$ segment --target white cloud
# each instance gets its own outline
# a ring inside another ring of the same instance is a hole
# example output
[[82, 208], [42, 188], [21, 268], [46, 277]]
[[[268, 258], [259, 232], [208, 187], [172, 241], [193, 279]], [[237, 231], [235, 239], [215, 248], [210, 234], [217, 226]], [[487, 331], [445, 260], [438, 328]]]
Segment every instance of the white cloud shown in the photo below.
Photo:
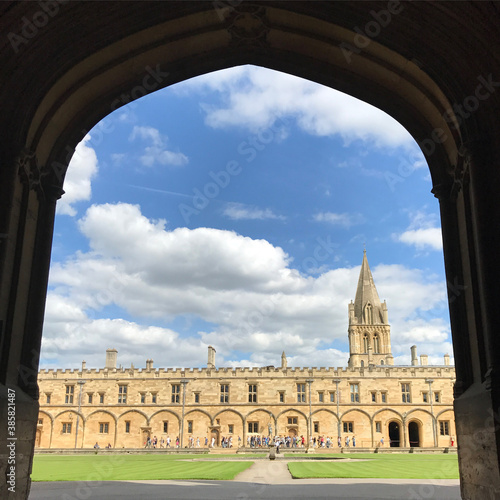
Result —
[[[200, 339], [181, 339], [178, 333], [166, 328], [151, 326], [143, 326], [133, 322], [120, 319], [92, 319], [81, 310], [76, 303], [72, 303], [66, 298], [54, 293], [49, 293], [47, 297], [47, 306], [42, 343], [42, 364], [46, 367], [62, 368], [59, 362], [51, 363], [50, 359], [65, 359], [75, 367], [85, 359], [88, 367], [104, 367], [105, 351], [106, 347], [115, 347], [119, 353], [119, 363], [126, 367], [133, 363], [138, 367], [145, 366], [145, 360], [155, 356], [157, 352], [162, 352], [162, 359], [168, 366], [183, 367], [190, 367], [194, 361], [198, 366], [205, 362], [207, 348]], [[138, 358], [139, 353], [144, 355]], [[106, 344], [102, 343], [106, 338]]]
[[348, 228], [354, 225], [358, 225], [363, 223], [365, 219], [361, 214], [338, 213], [328, 212], [321, 212], [313, 215], [314, 221], [319, 222], [326, 222], [335, 225], [339, 225]]
[[179, 152], [173, 152], [166, 149], [167, 141], [167, 137], [161, 134], [159, 130], [152, 127], [142, 126], [134, 126], [129, 138], [130, 141], [141, 139], [152, 144], [145, 147], [144, 153], [139, 157], [142, 165], [150, 167], [156, 164], [176, 166], [182, 166], [188, 163], [188, 159], [187, 156]]
[[440, 227], [435, 227], [436, 222], [434, 217], [430, 218], [423, 212], [419, 211], [411, 214], [411, 221], [410, 225], [406, 231], [398, 235], [394, 235], [395, 239], [405, 244], [415, 246], [417, 250], [442, 250], [442, 236]]
[[192, 88], [198, 91], [210, 90], [220, 93], [223, 104], [203, 104], [202, 108], [206, 114], [206, 124], [215, 128], [222, 128], [238, 126], [248, 128], [254, 132], [270, 127], [279, 120], [294, 119], [300, 128], [310, 134], [320, 136], [340, 135], [347, 144], [357, 139], [382, 147], [412, 146], [414, 140], [402, 126], [386, 113], [355, 98], [304, 79], [264, 68], [252, 66], [243, 66], [203, 75], [183, 83], [183, 93]]
[[[91, 206], [79, 223], [80, 229], [89, 242], [90, 252], [78, 252], [64, 262], [52, 265], [42, 354], [46, 364], [56, 356], [68, 366], [79, 366], [82, 356], [102, 366], [105, 347], [116, 347], [123, 355], [120, 362], [142, 363], [144, 359], [154, 356], [157, 366], [204, 366], [206, 361], [206, 345], [216, 346], [218, 366], [232, 363], [236, 352], [245, 353], [250, 363], [278, 364], [283, 349], [294, 363], [318, 366], [343, 365], [347, 358], [347, 305], [355, 293], [360, 267], [334, 269], [314, 277], [302, 275], [292, 267], [289, 256], [281, 249], [264, 240], [251, 239], [229, 231], [206, 228], [169, 230], [165, 221], [147, 219], [137, 206], [120, 203]], [[396, 265], [380, 265], [372, 269], [380, 296], [387, 299], [394, 345], [403, 351], [419, 339], [408, 340], [413, 333], [427, 342], [433, 339], [436, 353], [443, 344], [443, 325], [437, 324], [432, 312], [446, 306], [445, 284], [419, 270]], [[202, 326], [184, 332], [177, 326], [189, 317]], [[141, 318], [154, 326], [145, 327], [138, 323]], [[116, 319], [105, 319], [111, 310]], [[175, 331], [170, 324], [174, 318], [177, 325]], [[134, 322], [119, 318], [134, 317]], [[344, 345], [344, 350], [332, 343]]]
[[406, 231], [399, 236], [399, 240], [404, 243], [410, 245], [414, 245], [417, 249], [421, 250], [429, 248], [433, 250], [442, 250], [442, 236], [440, 228], [426, 228], [428, 229], [408, 230]]
[[270, 208], [262, 209], [256, 207], [252, 207], [239, 203], [229, 203], [224, 210], [222, 214], [234, 220], [264, 220], [269, 219], [286, 220], [285, 216], [275, 214]]
[[91, 180], [97, 174], [98, 168], [98, 162], [96, 154], [93, 148], [88, 144], [91, 140], [91, 136], [87, 134], [81, 142], [77, 146], [69, 164], [68, 169], [63, 186], [65, 193], [58, 202], [56, 208], [56, 213], [75, 216], [78, 211], [72, 205], [80, 201], [90, 200], [91, 196]]

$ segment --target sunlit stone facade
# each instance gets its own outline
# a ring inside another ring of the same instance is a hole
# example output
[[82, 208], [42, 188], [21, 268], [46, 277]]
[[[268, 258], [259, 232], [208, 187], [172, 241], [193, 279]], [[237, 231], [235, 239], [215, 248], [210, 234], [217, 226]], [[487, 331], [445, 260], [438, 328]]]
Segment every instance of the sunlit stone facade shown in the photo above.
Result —
[[100, 447], [127, 448], [144, 448], [148, 437], [166, 442], [169, 436], [173, 448], [178, 437], [182, 446], [211, 444], [220, 445], [222, 437], [232, 437], [233, 447], [245, 446], [250, 436], [304, 436], [306, 445], [314, 438], [329, 437], [336, 448], [339, 435], [343, 447], [348, 437], [351, 448], [355, 437], [356, 447], [446, 447], [456, 445], [453, 406], [454, 367], [449, 365], [449, 356], [445, 354], [443, 365], [430, 367], [424, 354], [417, 360], [416, 347], [412, 347], [412, 364], [408, 366], [393, 366], [387, 305], [380, 302], [365, 254], [363, 261], [354, 303], [349, 304], [349, 331], [350, 358], [348, 368], [319, 367], [307, 368], [289, 368], [284, 352], [279, 367], [233, 368], [215, 367], [215, 349], [209, 346], [207, 367], [190, 369], [153, 368], [153, 360], [147, 360], [145, 368], [117, 368], [117, 350], [107, 349], [105, 368], [87, 369], [84, 361], [80, 370], [45, 370], [39, 372], [40, 407], [35, 446], [42, 448], [89, 448], [98, 443]]

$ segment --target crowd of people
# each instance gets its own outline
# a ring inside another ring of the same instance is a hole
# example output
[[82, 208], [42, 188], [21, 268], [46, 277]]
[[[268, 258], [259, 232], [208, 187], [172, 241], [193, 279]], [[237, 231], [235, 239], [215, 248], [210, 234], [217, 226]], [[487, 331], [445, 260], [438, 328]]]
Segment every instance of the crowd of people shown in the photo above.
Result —
[[[246, 441], [247, 448], [269, 448], [270, 446], [292, 448], [306, 448], [306, 439], [303, 435], [299, 436], [270, 436], [248, 435]], [[180, 448], [180, 440], [177, 436], [174, 443], [169, 436], [159, 439], [155, 436], [152, 438], [148, 436], [144, 444], [146, 448]], [[198, 437], [189, 436], [185, 447], [190, 448], [200, 448], [201, 446], [213, 448], [219, 446], [214, 436], [210, 442], [207, 436], [203, 441]], [[335, 441], [332, 437], [326, 436], [310, 437], [309, 447], [316, 448], [329, 448], [333, 447]], [[337, 447], [356, 447], [356, 436], [346, 436], [343, 443], [340, 437], [337, 438]], [[233, 436], [226, 437], [222, 436], [220, 446], [223, 448], [233, 448]], [[242, 439], [238, 435], [238, 447], [242, 446]], [[380, 446], [384, 445], [383, 437], [380, 441]]]

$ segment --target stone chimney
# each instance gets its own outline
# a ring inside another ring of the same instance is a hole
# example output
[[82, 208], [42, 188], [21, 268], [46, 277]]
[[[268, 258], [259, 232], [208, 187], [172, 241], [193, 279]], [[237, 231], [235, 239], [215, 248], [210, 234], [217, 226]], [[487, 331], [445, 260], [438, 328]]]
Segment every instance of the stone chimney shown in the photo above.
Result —
[[117, 352], [119, 352], [115, 349], [107, 349], [106, 352], [106, 361], [105, 368], [110, 369], [116, 369], [117, 363]]
[[420, 364], [423, 366], [427, 366], [428, 364], [428, 355], [424, 354], [420, 355]]
[[413, 366], [417, 366], [418, 364], [417, 350], [417, 346], [416, 345], [412, 345], [414, 346], [411, 346], [411, 365]]
[[451, 365], [450, 364], [450, 358], [449, 354], [445, 354], [444, 357], [444, 364], [447, 366]]
[[81, 371], [83, 372], [86, 368], [86, 361], [82, 361], [82, 366]]
[[215, 355], [216, 351], [212, 346], [208, 346], [208, 355], [207, 368], [210, 369], [215, 369]]
[[150, 359], [149, 362], [149, 368], [150, 370], [154, 370], [153, 363], [153, 359]]

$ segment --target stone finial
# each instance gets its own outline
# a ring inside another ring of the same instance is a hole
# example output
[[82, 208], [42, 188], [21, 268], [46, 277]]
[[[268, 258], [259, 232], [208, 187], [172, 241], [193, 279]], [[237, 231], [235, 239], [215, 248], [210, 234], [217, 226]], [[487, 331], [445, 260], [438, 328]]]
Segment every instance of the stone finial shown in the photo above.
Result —
[[283, 351], [281, 357], [281, 368], [287, 368], [287, 360], [286, 356], [285, 351]]

